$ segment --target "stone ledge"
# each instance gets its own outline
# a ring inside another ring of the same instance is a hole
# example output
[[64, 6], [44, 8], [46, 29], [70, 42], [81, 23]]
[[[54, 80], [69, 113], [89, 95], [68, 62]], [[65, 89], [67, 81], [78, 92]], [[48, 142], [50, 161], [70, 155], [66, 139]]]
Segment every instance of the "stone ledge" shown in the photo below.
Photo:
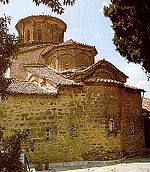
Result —
[[[104, 166], [117, 164], [122, 162], [126, 159], [124, 156], [124, 158], [116, 160], [106, 161], [84, 161], [72, 162], [56, 163], [48, 163], [48, 169], [63, 168], [68, 169], [72, 169], [74, 167], [83, 169], [85, 168], [96, 167], [94, 166], [99, 167], [100, 167]], [[30, 164], [30, 167], [33, 168], [37, 168], [38, 165], [36, 164]], [[44, 168], [43, 167], [47, 165], [45, 164], [41, 164], [42, 170], [44, 170]]]

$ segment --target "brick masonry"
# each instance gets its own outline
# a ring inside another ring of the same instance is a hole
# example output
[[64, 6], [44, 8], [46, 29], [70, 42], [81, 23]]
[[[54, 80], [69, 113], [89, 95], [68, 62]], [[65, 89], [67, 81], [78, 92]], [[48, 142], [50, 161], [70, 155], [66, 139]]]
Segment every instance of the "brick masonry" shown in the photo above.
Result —
[[[141, 101], [140, 92], [137, 90], [133, 90], [128, 88], [120, 87], [114, 84], [105, 86], [103, 85], [96, 86], [72, 87], [62, 87], [60, 90], [58, 95], [52, 96], [30, 95], [25, 95], [21, 94], [15, 95], [8, 95], [6, 99], [0, 102], [0, 116], [1, 118], [0, 125], [6, 129], [10, 130], [15, 128], [28, 129], [32, 138], [35, 139], [35, 151], [28, 153], [30, 162], [35, 163], [66, 162], [75, 161], [105, 160], [118, 159], [124, 157], [131, 151], [136, 151], [144, 148], [144, 141], [143, 120], [141, 117]], [[111, 127], [110, 121], [114, 123]]]

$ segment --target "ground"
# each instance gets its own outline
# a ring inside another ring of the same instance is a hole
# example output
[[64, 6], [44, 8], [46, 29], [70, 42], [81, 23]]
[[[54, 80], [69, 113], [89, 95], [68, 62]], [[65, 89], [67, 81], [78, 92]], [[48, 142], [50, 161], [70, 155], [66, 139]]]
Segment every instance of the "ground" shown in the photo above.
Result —
[[90, 168], [82, 167], [71, 167], [73, 168], [66, 167], [62, 168], [60, 167], [54, 168], [48, 171], [41, 171], [44, 172], [150, 172], [150, 155], [149, 157], [135, 158], [130, 159], [126, 160], [119, 164], [112, 165], [100, 167], [88, 167]]

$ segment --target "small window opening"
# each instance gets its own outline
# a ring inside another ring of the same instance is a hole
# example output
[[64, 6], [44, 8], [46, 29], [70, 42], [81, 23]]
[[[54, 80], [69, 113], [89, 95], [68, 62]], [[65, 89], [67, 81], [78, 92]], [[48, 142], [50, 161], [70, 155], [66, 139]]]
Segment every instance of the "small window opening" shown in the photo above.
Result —
[[133, 122], [130, 122], [129, 126], [130, 134], [134, 134], [135, 132], [135, 127]]
[[71, 126], [71, 137], [77, 137], [77, 132], [75, 127], [73, 123]]
[[38, 31], [38, 39], [39, 41], [42, 40], [42, 30], [40, 28]]
[[81, 68], [85, 67], [84, 62], [81, 63]]
[[110, 119], [109, 122], [109, 130], [110, 132], [115, 130], [115, 124], [114, 119]]
[[71, 125], [71, 135], [74, 135], [75, 130], [74, 129], [74, 125]]
[[28, 30], [27, 33], [27, 41], [30, 41], [30, 30]]
[[59, 35], [59, 42], [62, 42], [61, 35]]
[[46, 140], [49, 140], [50, 138], [50, 130], [48, 128], [46, 131]]
[[68, 70], [69, 68], [68, 67], [68, 63], [66, 61], [65, 65], [65, 69]]

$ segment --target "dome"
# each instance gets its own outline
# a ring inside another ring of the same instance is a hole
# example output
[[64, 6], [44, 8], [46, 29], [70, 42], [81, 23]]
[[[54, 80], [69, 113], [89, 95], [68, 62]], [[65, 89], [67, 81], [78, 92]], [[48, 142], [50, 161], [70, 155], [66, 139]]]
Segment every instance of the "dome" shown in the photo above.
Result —
[[66, 31], [67, 25], [61, 20], [55, 17], [50, 16], [46, 15], [39, 15], [37, 16], [30, 16], [20, 20], [16, 25], [16, 28], [19, 34], [19, 36], [23, 37], [23, 41], [22, 42], [26, 44], [35, 43], [41, 43], [50, 42], [54, 44], [58, 44], [63, 42], [64, 40], [64, 32]]

